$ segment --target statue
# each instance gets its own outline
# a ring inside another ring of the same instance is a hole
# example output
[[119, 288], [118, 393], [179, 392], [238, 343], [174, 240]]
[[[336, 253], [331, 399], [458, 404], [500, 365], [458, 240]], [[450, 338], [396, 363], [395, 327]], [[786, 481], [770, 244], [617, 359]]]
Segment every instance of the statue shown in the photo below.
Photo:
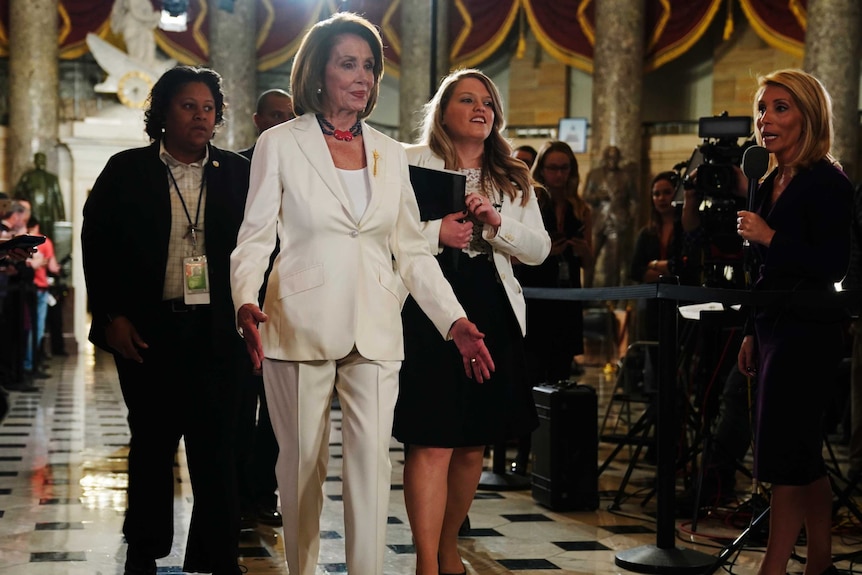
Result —
[[115, 93], [122, 104], [131, 109], [142, 109], [154, 82], [167, 70], [174, 67], [177, 63], [174, 59], [163, 60], [157, 57], [154, 28], [159, 24], [160, 12], [154, 9], [150, 0], [116, 0], [111, 15], [111, 27], [114, 32], [122, 36], [128, 52], [124, 52], [92, 32], [87, 34], [86, 43], [96, 61], [107, 74], [107, 78], [93, 87], [97, 93]]
[[154, 30], [158, 25], [161, 15], [160, 11], [155, 10], [150, 0], [116, 0], [111, 15], [111, 27], [114, 32], [122, 36], [126, 45], [128, 55], [134, 60], [151, 68], [156, 67], [157, 63]]
[[32, 214], [39, 220], [41, 232], [50, 238], [54, 239], [54, 222], [66, 220], [63, 197], [60, 190], [58, 176], [45, 170], [46, 164], [46, 155], [38, 151], [34, 156], [34, 168], [22, 175], [13, 192], [14, 199], [28, 200], [32, 208]]
[[628, 284], [627, 274], [632, 256], [634, 236], [637, 227], [638, 201], [637, 187], [634, 179], [629, 172], [621, 167], [621, 151], [615, 146], [609, 146], [603, 152], [600, 166], [590, 171], [587, 177], [584, 190], [584, 199], [592, 207], [593, 221], [593, 247], [595, 254], [593, 269], [585, 271], [585, 287], [614, 287]]

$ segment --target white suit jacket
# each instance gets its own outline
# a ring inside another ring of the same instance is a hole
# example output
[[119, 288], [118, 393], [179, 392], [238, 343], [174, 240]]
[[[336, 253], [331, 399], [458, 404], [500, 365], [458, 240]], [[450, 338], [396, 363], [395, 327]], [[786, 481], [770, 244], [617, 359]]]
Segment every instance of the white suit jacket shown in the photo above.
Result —
[[247, 303], [257, 303], [259, 290], [278, 234], [281, 248], [270, 275], [263, 310], [270, 318], [260, 328], [265, 356], [272, 359], [298, 361], [339, 359], [349, 354], [355, 345], [361, 356], [376, 360], [403, 360], [400, 290], [402, 281], [444, 338], [453, 322], [466, 315], [452, 291], [419, 228], [419, 212], [409, 178], [406, 156], [402, 145], [363, 123], [362, 130], [371, 190], [368, 207], [357, 222], [314, 114], [305, 115], [265, 131], [258, 139], [252, 163], [248, 197], [236, 247], [231, 256], [231, 286], [235, 310]]
[[[504, 194], [500, 212], [501, 224], [495, 234], [492, 226], [484, 225], [483, 238], [493, 247], [493, 260], [509, 301], [521, 327], [522, 335], [526, 334], [526, 306], [521, 286], [514, 275], [510, 257], [515, 257], [524, 264], [531, 265], [541, 264], [550, 252], [551, 240], [545, 228], [535, 193], [529, 189], [530, 198], [526, 205], [521, 206], [521, 194], [513, 200]], [[411, 145], [406, 147], [409, 164], [435, 169], [445, 169], [445, 161], [434, 155], [427, 145]], [[439, 241], [441, 219], [422, 223], [421, 228], [431, 250], [436, 253], [442, 250]]]

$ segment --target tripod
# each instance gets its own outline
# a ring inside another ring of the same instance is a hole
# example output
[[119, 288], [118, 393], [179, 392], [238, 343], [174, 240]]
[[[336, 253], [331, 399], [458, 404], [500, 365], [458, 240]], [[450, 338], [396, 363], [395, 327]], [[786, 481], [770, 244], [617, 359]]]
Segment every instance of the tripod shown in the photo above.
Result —
[[767, 521], [771, 507], [767, 506], [764, 510], [757, 515], [751, 522], [749, 526], [745, 529], [727, 546], [718, 554], [715, 561], [707, 570], [703, 572], [703, 575], [710, 575], [715, 572], [725, 564], [733, 554], [742, 548], [751, 533], [755, 531], [759, 527], [762, 522]]
[[[647, 403], [641, 415], [624, 436], [603, 433], [600, 440], [616, 443], [616, 446], [600, 466], [598, 470], [599, 475], [607, 468], [625, 446], [635, 446], [613, 502], [608, 509], [619, 509], [632, 474], [640, 458], [644, 446], [652, 446], [655, 442], [654, 432], [657, 422], [657, 398], [655, 384], [650, 378], [651, 366], [657, 361], [650, 359], [650, 351], [658, 351], [658, 341], [638, 341], [629, 346], [620, 375], [621, 380], [630, 377], [630, 373], [637, 370], [628, 364], [631, 357], [642, 358], [643, 390], [639, 393], [626, 392], [624, 389], [636, 387], [623, 382], [623, 393], [614, 395], [623, 401], [630, 402], [635, 401]], [[675, 385], [675, 401], [684, 405], [688, 400], [680, 386]], [[682, 347], [687, 348], [692, 340], [692, 332], [690, 328], [682, 338]], [[655, 493], [654, 487], [643, 500], [642, 505], [646, 505]], [[674, 372], [678, 374], [681, 360], [676, 360]], [[677, 459], [676, 469], [685, 462], [681, 459]], [[685, 359], [690, 353], [683, 353], [679, 356]], [[609, 419], [606, 412], [605, 423]], [[690, 408], [687, 413], [693, 413]]]

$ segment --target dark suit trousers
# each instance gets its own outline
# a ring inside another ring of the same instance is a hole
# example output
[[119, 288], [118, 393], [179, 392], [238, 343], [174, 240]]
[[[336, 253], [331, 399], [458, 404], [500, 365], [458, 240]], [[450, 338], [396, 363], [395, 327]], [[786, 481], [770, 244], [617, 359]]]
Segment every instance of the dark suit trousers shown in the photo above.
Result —
[[275, 466], [278, 456], [278, 445], [273, 432], [263, 387], [263, 378], [259, 375], [249, 374], [243, 382], [241, 393], [241, 408], [236, 441], [238, 482], [241, 510], [243, 515], [254, 517], [259, 509], [275, 509], [277, 504]]
[[238, 552], [239, 518], [232, 437], [235, 430], [238, 383], [233, 372], [220, 361], [225, 356], [214, 351], [209, 307], [178, 313], [163, 303], [152, 332], [140, 334], [149, 347], [141, 352], [144, 362], [140, 364], [115, 356], [122, 391], [129, 413], [130, 436], [128, 506], [123, 532], [135, 556], [157, 558], [169, 555], [173, 537], [174, 463], [179, 440], [183, 436], [194, 500], [184, 567], [184, 571], [235, 572]]

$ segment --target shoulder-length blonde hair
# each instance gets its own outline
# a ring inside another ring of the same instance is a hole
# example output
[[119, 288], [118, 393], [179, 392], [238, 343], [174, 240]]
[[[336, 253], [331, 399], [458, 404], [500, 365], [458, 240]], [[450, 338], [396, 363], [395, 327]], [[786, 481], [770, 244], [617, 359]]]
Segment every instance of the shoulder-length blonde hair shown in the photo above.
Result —
[[[758, 88], [753, 104], [753, 113], [756, 120], [761, 115], [760, 104], [765, 89], [769, 86], [779, 86], [787, 90], [800, 110], [802, 121], [800, 144], [794, 157], [790, 161], [788, 165], [805, 168], [822, 159], [826, 159], [832, 163], [837, 163], [830, 153], [833, 139], [832, 108], [831, 97], [818, 79], [802, 70], [794, 69], [781, 69], [758, 78]], [[755, 120], [755, 138], [758, 144], [763, 145], [762, 134]], [[773, 154], [770, 158], [770, 167], [774, 167], [776, 161]]]
[[379, 84], [383, 74], [383, 43], [377, 28], [367, 20], [359, 15], [347, 12], [339, 12], [313, 26], [305, 35], [296, 54], [291, 72], [291, 89], [295, 114], [300, 115], [308, 112], [317, 114], [324, 112], [323, 106], [326, 96], [322, 91], [325, 87], [325, 70], [330, 57], [331, 51], [339, 36], [349, 34], [358, 36], [367, 42], [374, 58], [373, 72], [374, 80], [365, 109], [357, 115], [359, 119], [364, 118], [370, 115], [376, 105], [379, 92]]
[[532, 185], [529, 170], [522, 161], [512, 157], [512, 149], [509, 143], [501, 134], [505, 124], [502, 102], [499, 92], [490, 78], [477, 69], [461, 69], [452, 73], [442, 80], [441, 84], [434, 96], [423, 108], [424, 116], [420, 141], [428, 145], [433, 153], [444, 160], [446, 168], [456, 170], [460, 168], [458, 155], [454, 145], [443, 123], [444, 113], [459, 82], [466, 78], [474, 78], [483, 83], [491, 97], [494, 115], [494, 119], [491, 132], [484, 142], [481, 179], [483, 188], [496, 188], [514, 201], [520, 189], [522, 193], [521, 205], [526, 205], [531, 195]]

